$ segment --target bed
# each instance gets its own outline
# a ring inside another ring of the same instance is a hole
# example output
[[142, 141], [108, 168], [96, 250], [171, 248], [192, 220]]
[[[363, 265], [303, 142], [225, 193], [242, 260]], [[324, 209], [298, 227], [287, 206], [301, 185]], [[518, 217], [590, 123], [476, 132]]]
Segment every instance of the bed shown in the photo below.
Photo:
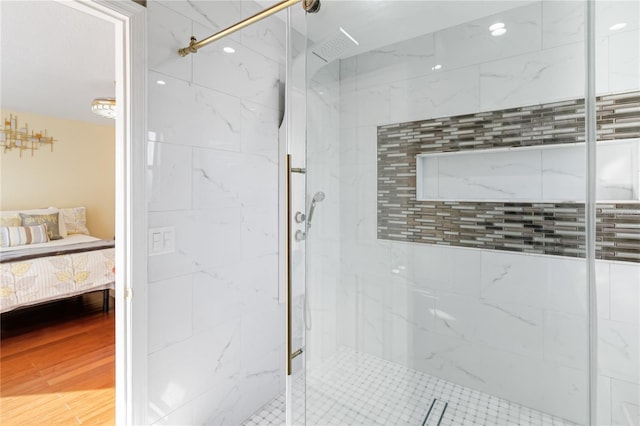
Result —
[[[103, 309], [108, 310], [109, 290], [114, 289], [115, 277], [115, 246], [114, 241], [98, 239], [88, 234], [86, 227], [80, 227], [81, 233], [68, 234], [62, 225], [62, 237], [45, 242], [26, 243], [13, 246], [0, 248], [0, 314], [19, 308], [102, 290], [103, 294]], [[56, 209], [63, 224], [64, 220], [63, 212], [74, 209]], [[6, 226], [8, 214], [2, 211], [3, 223]], [[5, 236], [1, 233], [4, 245]], [[4, 232], [8, 227], [0, 228]]]

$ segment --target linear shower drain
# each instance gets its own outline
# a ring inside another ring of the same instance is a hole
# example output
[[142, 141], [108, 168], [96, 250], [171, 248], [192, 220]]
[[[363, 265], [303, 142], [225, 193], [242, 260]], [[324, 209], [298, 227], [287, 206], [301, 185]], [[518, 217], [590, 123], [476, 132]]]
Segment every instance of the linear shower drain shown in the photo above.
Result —
[[439, 426], [441, 422], [449, 402], [443, 400], [434, 398], [431, 404], [423, 422], [421, 426]]

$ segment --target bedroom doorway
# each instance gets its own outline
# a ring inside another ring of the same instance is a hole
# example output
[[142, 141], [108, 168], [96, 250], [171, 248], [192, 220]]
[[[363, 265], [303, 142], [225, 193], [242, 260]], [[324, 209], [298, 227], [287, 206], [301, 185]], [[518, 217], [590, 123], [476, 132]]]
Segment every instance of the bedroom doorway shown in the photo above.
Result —
[[[115, 358], [115, 399], [112, 386], [110, 401], [104, 402], [111, 405], [111, 413], [115, 424], [145, 424], [146, 398], [147, 315], [146, 308], [146, 228], [145, 175], [144, 177], [146, 130], [146, 9], [132, 1], [128, 2], [105, 0], [88, 2], [77, 0], [51, 0], [53, 4], [100, 19], [113, 27], [113, 35], [109, 37], [114, 52], [116, 117], [115, 124], [115, 170], [111, 184], [115, 189], [115, 208], [110, 209], [115, 219], [109, 240], [115, 237], [115, 281], [115, 307], [112, 299], [110, 313], [112, 324], [99, 328], [110, 330], [104, 335], [88, 332], [94, 340], [112, 339], [115, 344], [111, 354], [111, 369]], [[86, 40], [88, 34], [78, 30], [77, 37], [65, 45], [67, 52], [59, 56], [61, 61], [67, 60], [69, 71], [74, 67], [73, 54]], [[82, 307], [67, 305], [62, 315], [66, 315], [74, 309], [90, 309], [103, 301], [100, 292], [88, 295]], [[32, 46], [40, 44], [53, 36], [45, 27], [27, 25], [38, 39]], [[33, 81], [44, 80], [51, 86], [59, 85], [64, 75], [45, 76], [48, 67], [40, 67], [43, 72]], [[2, 34], [2, 63], [10, 63], [5, 56], [7, 43], [13, 42], [11, 35]], [[12, 107], [3, 95], [1, 108], [3, 115]], [[29, 58], [33, 48], [24, 48], [21, 58]], [[56, 415], [41, 406], [42, 416]], [[40, 417], [38, 422], [43, 424], [54, 418]], [[3, 88], [7, 88], [7, 75], [3, 71]], [[9, 19], [9, 14], [0, 9], [0, 15]], [[55, 97], [61, 105], [66, 96]], [[10, 2], [1, 2], [0, 8], [4, 9]], [[70, 366], [78, 372], [84, 367]], [[28, 393], [16, 392], [16, 398]], [[38, 154], [47, 155], [46, 150], [41, 150]], [[43, 2], [31, 2], [41, 7]], [[99, 97], [102, 93], [95, 93], [91, 97]], [[30, 159], [24, 158], [23, 165]], [[83, 61], [82, 56], [75, 61]], [[30, 2], [18, 2], [26, 5]], [[67, 89], [73, 89], [72, 83]]]

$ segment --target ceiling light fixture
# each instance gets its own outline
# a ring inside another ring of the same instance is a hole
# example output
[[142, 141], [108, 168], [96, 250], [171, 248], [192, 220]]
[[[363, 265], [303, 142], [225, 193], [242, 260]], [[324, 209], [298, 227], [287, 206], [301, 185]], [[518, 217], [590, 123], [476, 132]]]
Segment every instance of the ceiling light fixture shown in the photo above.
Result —
[[626, 27], [627, 23], [621, 22], [613, 25], [608, 29], [611, 31], [616, 31], [621, 29], [625, 27]]
[[235, 49], [233, 47], [227, 46], [223, 48], [223, 51], [227, 53], [235, 53]]
[[442, 68], [442, 65], [441, 64], [437, 64], [431, 68], [433, 69], [431, 70], [438, 70]]
[[94, 113], [103, 117], [111, 119], [116, 119], [116, 103], [114, 98], [97, 98], [92, 101], [91, 109]]
[[345, 30], [341, 27], [339, 27], [340, 31], [351, 40], [354, 44], [359, 45], [359, 42], [353, 37]]
[[489, 31], [490, 31], [492, 36], [497, 37], [495, 36], [500, 36], [506, 33], [505, 23], [499, 22], [494, 24], [489, 27]]
[[166, 85], [166, 82], [163, 80], [158, 80], [155, 82], [159, 85]]

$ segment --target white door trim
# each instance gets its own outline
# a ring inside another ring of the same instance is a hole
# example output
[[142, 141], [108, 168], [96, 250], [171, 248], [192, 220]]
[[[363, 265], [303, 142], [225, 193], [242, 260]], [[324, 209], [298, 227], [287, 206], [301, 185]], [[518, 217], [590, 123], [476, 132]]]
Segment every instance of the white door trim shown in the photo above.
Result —
[[116, 213], [116, 296], [115, 300], [116, 330], [116, 425], [147, 425], [147, 329], [147, 232], [146, 171], [146, 105], [147, 71], [146, 48], [146, 8], [132, 1], [112, 0], [57, 0], [67, 5], [114, 23], [115, 27], [116, 77], [116, 100], [117, 108], [116, 131]]

